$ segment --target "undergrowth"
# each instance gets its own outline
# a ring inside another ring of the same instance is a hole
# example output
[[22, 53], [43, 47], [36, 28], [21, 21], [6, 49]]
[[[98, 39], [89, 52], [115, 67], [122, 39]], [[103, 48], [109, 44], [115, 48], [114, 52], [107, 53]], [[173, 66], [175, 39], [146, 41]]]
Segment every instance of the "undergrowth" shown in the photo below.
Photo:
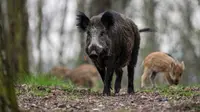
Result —
[[61, 79], [56, 77], [57, 76], [53, 76], [48, 74], [40, 74], [36, 75], [31, 75], [27, 76], [22, 79], [21, 79], [17, 82], [22, 83], [34, 85], [47, 86], [58, 86], [69, 85], [67, 86], [72, 87], [74, 86], [72, 82], [68, 80], [69, 81], [65, 81]]
[[[23, 85], [27, 86], [28, 89], [26, 90], [33, 94], [41, 96], [48, 94], [53, 88], [58, 88], [68, 92], [72, 92], [76, 90], [77, 88], [78, 87], [69, 80], [63, 80], [54, 76], [46, 74], [41, 74], [37, 75], [30, 75], [18, 81], [19, 85], [23, 86]], [[192, 85], [186, 86], [182, 85], [174, 86], [159, 86], [155, 88], [145, 89], [140, 89], [136, 91], [140, 92], [144, 92], [157, 93], [161, 95], [170, 99], [177, 99], [191, 97], [200, 95], [200, 85], [199, 85], [195, 84], [197, 85]], [[89, 89], [91, 93], [92, 92], [97, 92], [102, 91], [103, 88], [101, 80], [100, 80], [98, 81], [97, 82], [97, 86], [91, 89]], [[19, 89], [18, 91], [17, 89], [17, 93], [20, 93]]]
[[[54, 76], [47, 74], [40, 74], [36, 75], [30, 75], [23, 78], [20, 78], [17, 83], [18, 85], [22, 86], [26, 86], [27, 90], [25, 90], [32, 94], [36, 95], [41, 96], [45, 95], [51, 91], [51, 89], [58, 88], [60, 88], [61, 89], [69, 92], [74, 90], [77, 87], [69, 80], [63, 80]], [[21, 93], [20, 92], [17, 88], [16, 91], [17, 93]]]
[[181, 98], [187, 98], [195, 96], [199, 96], [200, 94], [200, 85], [192, 85], [188, 86], [179, 85], [175, 86], [159, 86], [155, 88], [143, 89], [139, 90], [142, 92], [160, 93], [159, 94], [170, 99], [177, 99], [177, 100]]

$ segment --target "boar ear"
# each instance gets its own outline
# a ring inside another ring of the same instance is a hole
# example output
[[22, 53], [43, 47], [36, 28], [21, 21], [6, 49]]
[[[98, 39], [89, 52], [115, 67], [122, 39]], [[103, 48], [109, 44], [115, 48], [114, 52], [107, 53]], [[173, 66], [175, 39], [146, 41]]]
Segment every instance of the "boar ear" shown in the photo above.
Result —
[[76, 15], [77, 19], [76, 17], [77, 22], [76, 26], [80, 29], [78, 30], [86, 31], [86, 29], [90, 21], [88, 17], [82, 12], [78, 11], [78, 14]]
[[183, 71], [185, 69], [185, 65], [183, 60], [181, 63], [181, 64]]
[[101, 21], [106, 28], [109, 29], [114, 23], [114, 19], [113, 14], [109, 11], [107, 11], [102, 15], [101, 20]]

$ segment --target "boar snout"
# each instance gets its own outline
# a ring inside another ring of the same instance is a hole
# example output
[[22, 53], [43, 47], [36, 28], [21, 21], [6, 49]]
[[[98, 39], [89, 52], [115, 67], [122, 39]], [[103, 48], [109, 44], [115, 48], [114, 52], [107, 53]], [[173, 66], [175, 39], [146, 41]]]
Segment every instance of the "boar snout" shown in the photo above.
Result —
[[91, 59], [95, 59], [99, 57], [97, 56], [100, 56], [101, 52], [102, 54], [103, 48], [97, 47], [99, 46], [92, 45], [92, 46], [88, 48], [88, 54]]
[[96, 51], [94, 49], [89, 55], [90, 58], [94, 59], [98, 58], [98, 55]]

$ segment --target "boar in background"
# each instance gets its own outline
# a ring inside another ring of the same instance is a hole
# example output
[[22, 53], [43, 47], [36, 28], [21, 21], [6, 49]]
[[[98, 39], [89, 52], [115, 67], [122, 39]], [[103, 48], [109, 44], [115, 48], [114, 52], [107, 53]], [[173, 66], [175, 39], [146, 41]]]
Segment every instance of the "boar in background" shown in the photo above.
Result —
[[50, 75], [51, 74], [57, 77], [62, 79], [71, 72], [71, 69], [66, 68], [68, 67], [60, 66], [55, 66], [57, 67], [53, 67], [50, 71]]
[[58, 77], [59, 78], [61, 78], [65, 80], [70, 80], [76, 85], [82, 87], [87, 87], [91, 88], [97, 86], [97, 81], [98, 83], [99, 77], [98, 72], [94, 66], [89, 64], [85, 64], [81, 65], [74, 69], [69, 69], [65, 67], [55, 67], [51, 69], [50, 73]]
[[82, 65], [81, 65], [78, 67], [72, 70], [69, 74], [65, 76], [65, 79], [69, 79], [77, 85], [80, 86], [87, 87], [91, 88], [97, 86], [99, 78], [98, 72], [94, 66], [89, 64], [84, 64]]

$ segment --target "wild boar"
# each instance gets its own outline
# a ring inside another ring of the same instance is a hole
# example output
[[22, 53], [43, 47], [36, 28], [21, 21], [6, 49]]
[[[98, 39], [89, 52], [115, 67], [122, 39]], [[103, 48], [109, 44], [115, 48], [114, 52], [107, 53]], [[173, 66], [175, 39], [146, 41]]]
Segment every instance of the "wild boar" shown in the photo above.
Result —
[[94, 66], [89, 64], [84, 64], [82, 65], [81, 65], [78, 67], [72, 70], [69, 74], [64, 77], [65, 79], [69, 79], [74, 83], [79, 86], [87, 87], [91, 88], [97, 85], [96, 84], [96, 83], [99, 79], [98, 72]]
[[53, 67], [50, 71], [50, 74], [54, 75], [59, 78], [63, 79], [66, 75], [70, 73], [71, 69], [66, 68], [68, 67], [60, 66], [55, 66], [57, 67]]
[[104, 84], [103, 94], [106, 95], [110, 95], [110, 91], [112, 78], [114, 72], [116, 72], [115, 89], [115, 93], [119, 93], [121, 86], [122, 72], [122, 67], [128, 66], [128, 87], [127, 92], [130, 93], [134, 93], [134, 87], [133, 83], [134, 79], [134, 68], [137, 62], [137, 58], [140, 44], [140, 37], [139, 32], [150, 31], [148, 28], [139, 30], [136, 25], [132, 20], [117, 12], [110, 10], [104, 12], [92, 17], [89, 19], [83, 12], [79, 12], [77, 15], [77, 26], [79, 30], [86, 33], [87, 34], [86, 45], [85, 51], [89, 57], [93, 62], [97, 69], [100, 74], [102, 80]]
[[173, 84], [177, 85], [178, 84], [180, 80], [182, 75], [185, 68], [184, 62], [182, 60], [181, 64], [178, 60], [175, 59], [169, 54], [162, 52], [153, 52], [146, 57], [143, 62], [144, 68], [143, 75], [141, 77], [141, 87], [144, 88], [146, 79], [149, 77], [153, 88], [155, 87], [155, 82], [154, 80], [157, 74], [160, 73], [164, 73], [165, 78], [171, 86]]

